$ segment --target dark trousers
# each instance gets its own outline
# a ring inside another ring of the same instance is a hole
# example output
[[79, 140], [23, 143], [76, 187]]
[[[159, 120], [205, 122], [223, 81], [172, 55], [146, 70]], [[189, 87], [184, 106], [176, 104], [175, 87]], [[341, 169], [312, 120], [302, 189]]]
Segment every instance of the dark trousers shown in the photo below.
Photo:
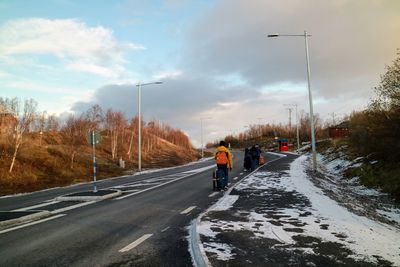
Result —
[[227, 187], [228, 181], [228, 169], [227, 165], [217, 165], [217, 170], [218, 184], [218, 188], [223, 189], [226, 185]]
[[257, 163], [256, 159], [254, 158], [252, 158], [251, 163], [251, 171], [254, 171], [256, 169]]

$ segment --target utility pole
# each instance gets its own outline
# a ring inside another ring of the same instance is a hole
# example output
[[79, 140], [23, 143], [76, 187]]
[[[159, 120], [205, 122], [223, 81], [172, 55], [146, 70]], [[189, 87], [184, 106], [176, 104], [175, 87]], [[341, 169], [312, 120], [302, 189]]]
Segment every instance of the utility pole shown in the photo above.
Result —
[[[299, 130], [299, 126], [298, 113], [298, 105], [297, 103], [295, 104], [285, 104], [285, 106], [291, 106], [295, 107], [296, 117], [296, 129], [297, 145], [297, 150], [301, 149], [300, 148]], [[288, 108], [289, 112], [289, 129], [291, 129], [291, 108]]]
[[329, 113], [327, 114], [332, 116], [332, 120], [333, 126], [336, 125], [335, 117], [335, 113], [333, 112], [331, 113]]
[[287, 108], [289, 112], [289, 133], [290, 135], [291, 127], [291, 118], [292, 108]]

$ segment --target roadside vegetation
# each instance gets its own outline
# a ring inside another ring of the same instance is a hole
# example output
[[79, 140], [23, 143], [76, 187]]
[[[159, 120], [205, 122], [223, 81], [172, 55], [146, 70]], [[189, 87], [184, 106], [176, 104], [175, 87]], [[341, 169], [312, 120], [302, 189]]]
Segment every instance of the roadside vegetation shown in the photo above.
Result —
[[[240, 133], [227, 135], [223, 140], [233, 148], [244, 149], [245, 147], [249, 147], [253, 145], [258, 144], [262, 147], [268, 150], [278, 150], [278, 144], [276, 139], [283, 138], [287, 138], [289, 141], [289, 145], [293, 151], [297, 149], [297, 140], [296, 125], [272, 124], [263, 124], [259, 125], [253, 124], [255, 125], [249, 125], [245, 131]], [[299, 138], [300, 144], [307, 142], [311, 139], [310, 134], [310, 118], [308, 113], [301, 111], [299, 115]], [[324, 139], [328, 138], [327, 125], [324, 125], [317, 113], [314, 118], [315, 122], [315, 132], [317, 139]], [[207, 144], [206, 147], [209, 148], [218, 146], [220, 140], [215, 140], [215, 141]]]
[[[64, 121], [53, 115], [37, 112], [37, 103], [32, 99], [22, 101], [16, 98], [0, 98], [0, 195], [26, 192], [92, 180], [93, 166], [92, 146], [88, 142], [88, 135], [94, 131], [98, 132], [101, 138], [100, 142], [96, 146], [97, 173], [98, 179], [126, 174], [132, 174], [137, 167], [137, 160], [138, 118], [127, 119], [123, 113], [110, 109], [104, 112], [100, 106], [96, 105], [80, 115], [71, 115]], [[198, 153], [191, 144], [188, 137], [181, 131], [155, 121], [146, 122], [142, 121], [142, 169], [150, 168], [167, 167], [182, 164], [198, 159]]]
[[361, 112], [356, 112], [350, 115], [349, 121], [350, 133], [348, 139], [350, 153], [364, 158], [363, 164], [359, 167], [348, 170], [348, 177], [358, 176], [363, 184], [370, 186], [382, 188], [383, 191], [391, 194], [398, 200], [400, 200], [400, 55], [398, 55], [391, 65], [387, 66], [385, 72], [381, 77], [381, 82], [375, 89], [376, 96], [371, 102], [367, 109]]

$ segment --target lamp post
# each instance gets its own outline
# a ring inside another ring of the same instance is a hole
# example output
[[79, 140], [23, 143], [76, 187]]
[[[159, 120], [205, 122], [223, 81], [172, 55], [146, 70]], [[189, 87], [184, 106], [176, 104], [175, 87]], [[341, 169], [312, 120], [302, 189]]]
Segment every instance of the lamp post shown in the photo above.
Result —
[[157, 82], [143, 83], [139, 82], [139, 83], [135, 85], [138, 87], [138, 171], [141, 172], [141, 87], [144, 86], [156, 84], [161, 84], [163, 83], [159, 81]]
[[312, 96], [310, 78], [310, 69], [309, 56], [308, 43], [308, 39], [311, 35], [308, 34], [307, 31], [304, 31], [304, 34], [281, 34], [277, 33], [273, 34], [269, 34], [266, 36], [271, 37], [287, 36], [292, 37], [304, 37], [305, 41], [305, 49], [307, 68], [307, 78], [308, 86], [310, 117], [311, 138], [312, 152], [312, 168], [315, 172], [317, 167], [316, 158], [315, 133], [314, 122], [313, 107]]
[[210, 119], [212, 118], [210, 117], [202, 117], [201, 119], [200, 117], [201, 125], [201, 156], [203, 159], [204, 155], [204, 151], [203, 138], [203, 120]]

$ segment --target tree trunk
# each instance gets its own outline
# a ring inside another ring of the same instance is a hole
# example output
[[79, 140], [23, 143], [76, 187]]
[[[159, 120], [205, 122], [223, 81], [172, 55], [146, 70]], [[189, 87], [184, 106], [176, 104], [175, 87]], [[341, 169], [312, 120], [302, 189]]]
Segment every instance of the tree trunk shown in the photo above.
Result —
[[132, 131], [130, 141], [129, 148], [128, 152], [127, 152], [129, 160], [131, 160], [131, 152], [133, 140], [133, 137], [134, 133], [132, 129]]
[[9, 173], [11, 174], [15, 163], [15, 161], [19, 147], [22, 141], [22, 136], [19, 132], [16, 137], [15, 144], [15, 148], [11, 164], [9, 169]]
[[76, 153], [76, 151], [73, 151], [71, 155], [71, 158], [70, 169], [73, 169], [74, 165], [74, 160]]

